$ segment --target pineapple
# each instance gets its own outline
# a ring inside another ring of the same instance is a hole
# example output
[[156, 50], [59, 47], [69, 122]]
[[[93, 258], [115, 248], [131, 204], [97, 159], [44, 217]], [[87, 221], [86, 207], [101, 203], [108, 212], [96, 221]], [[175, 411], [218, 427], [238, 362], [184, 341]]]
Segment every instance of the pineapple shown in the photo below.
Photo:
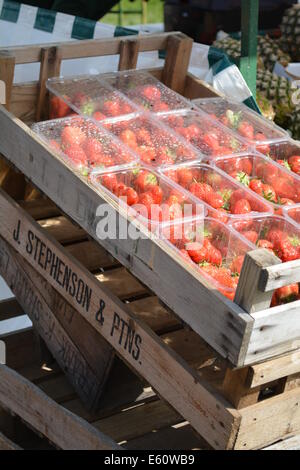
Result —
[[295, 5], [287, 10], [284, 15], [282, 21], [281, 26], [281, 30], [282, 34], [281, 43], [291, 56], [293, 61], [297, 62], [300, 61], [300, 5]]
[[290, 123], [288, 128], [292, 135], [294, 139], [299, 140], [300, 140], [300, 106], [297, 106], [290, 116]]
[[278, 76], [268, 71], [264, 71], [258, 70], [257, 75], [257, 91], [269, 101], [270, 101], [276, 113], [275, 121], [279, 125], [286, 128], [289, 123], [290, 116], [293, 112], [295, 108], [292, 100], [292, 96], [295, 90], [292, 87], [290, 83], [286, 78]]
[[[282, 51], [281, 47], [277, 40], [273, 40], [267, 36], [258, 36], [258, 68], [273, 71], [274, 67], [277, 62], [281, 63], [285, 68], [291, 60], [290, 56], [286, 52]], [[234, 39], [230, 37], [226, 37], [226, 38], [215, 42], [213, 47], [220, 49], [236, 61], [240, 58], [241, 54], [241, 41]]]
[[258, 91], [257, 93], [256, 100], [259, 107], [264, 117], [269, 120], [272, 121], [274, 120], [276, 114], [273, 106], [270, 100], [265, 97], [267, 96], [265, 96]]

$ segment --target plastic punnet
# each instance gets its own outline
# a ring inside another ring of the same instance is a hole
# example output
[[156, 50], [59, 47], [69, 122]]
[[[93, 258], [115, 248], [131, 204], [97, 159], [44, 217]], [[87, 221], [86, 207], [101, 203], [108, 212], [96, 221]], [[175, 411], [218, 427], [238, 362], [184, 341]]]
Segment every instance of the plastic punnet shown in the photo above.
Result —
[[169, 165], [185, 161], [201, 161], [206, 158], [179, 135], [177, 135], [169, 128], [153, 116], [149, 114], [142, 113], [137, 115], [103, 121], [101, 125], [118, 138], [122, 143], [126, 145], [140, 157], [142, 164], [158, 167]]
[[101, 189], [110, 194], [110, 197], [117, 203], [121, 202], [123, 207], [126, 205], [130, 217], [137, 220], [150, 230], [154, 232], [161, 223], [177, 220], [190, 219], [195, 216], [204, 218], [204, 206], [191, 195], [148, 167], [137, 166], [137, 167], [125, 170], [119, 170], [99, 173], [94, 171], [91, 175], [91, 182], [95, 188]]
[[90, 120], [78, 116], [68, 118], [58, 119], [37, 123], [32, 126], [33, 131], [37, 133], [62, 159], [76, 171], [85, 176], [95, 169], [100, 170], [111, 168], [121, 168], [135, 166], [139, 161], [138, 157], [125, 146], [120, 145], [119, 141], [109, 134], [105, 129], [101, 129]]
[[277, 141], [286, 140], [288, 136], [287, 132], [277, 126], [243, 104], [224, 98], [205, 98], [205, 99], [194, 100], [195, 105], [230, 129], [234, 130], [245, 139], [257, 150], [265, 154], [268, 153], [268, 144]]
[[249, 188], [257, 194], [265, 198], [272, 206], [277, 215], [282, 215], [283, 208], [288, 205], [298, 204], [300, 201], [300, 177], [296, 175], [274, 161], [258, 153], [253, 153], [246, 156], [221, 158], [214, 161], [214, 165], [224, 171], [231, 176], [237, 179], [249, 184]]
[[201, 163], [190, 163], [186, 164], [175, 165], [171, 167], [159, 170], [164, 176], [169, 178], [176, 184], [188, 191], [196, 198], [200, 200], [206, 206], [209, 216], [227, 223], [231, 220], [240, 219], [245, 217], [255, 217], [260, 213], [266, 215], [274, 213], [271, 205], [262, 198], [257, 196], [242, 184], [238, 182], [217, 168]]
[[300, 258], [300, 230], [297, 224], [293, 223], [281, 216], [272, 215], [274, 216], [250, 218], [241, 223], [237, 221], [232, 222], [231, 227], [243, 237], [259, 248], [265, 248], [272, 251], [274, 254], [284, 262], [295, 260]]
[[192, 102], [186, 99], [163, 84], [149, 73], [144, 71], [131, 70], [103, 75], [103, 83], [107, 83], [107, 84], [128, 97], [132, 101], [136, 103], [140, 107], [147, 111], [158, 113], [179, 109], [192, 108]]
[[213, 159], [217, 157], [229, 155], [237, 155], [249, 151], [249, 144], [234, 132], [222, 126], [216, 121], [199, 109], [198, 111], [194, 110], [175, 111], [175, 112], [163, 115], [160, 115], [159, 119], [171, 128], [204, 155], [207, 157], [207, 160]]
[[137, 107], [124, 96], [103, 83], [95, 76], [91, 75], [89, 76], [79, 76], [64, 78], [53, 78], [48, 80], [46, 85], [51, 94], [50, 99], [50, 118], [61, 118], [73, 113], [90, 118], [97, 122], [101, 121], [108, 118], [130, 114], [136, 111]]
[[217, 220], [207, 217], [203, 221], [195, 219], [184, 223], [180, 222], [168, 224], [162, 224], [159, 228], [159, 237], [187, 263], [189, 264], [209, 282], [211, 286], [230, 299], [234, 299], [239, 277], [244, 260], [245, 254], [253, 249], [254, 245], [242, 237], [229, 226]]

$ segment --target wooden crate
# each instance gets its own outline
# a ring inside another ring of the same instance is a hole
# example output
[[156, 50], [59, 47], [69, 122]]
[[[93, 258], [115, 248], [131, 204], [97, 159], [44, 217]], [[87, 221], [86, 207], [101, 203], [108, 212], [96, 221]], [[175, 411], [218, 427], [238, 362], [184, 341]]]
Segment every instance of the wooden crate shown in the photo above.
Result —
[[[27, 230], [34, 230], [41, 241], [51, 247], [55, 242], [58, 257], [76, 265], [78, 276], [91, 279], [90, 284], [97, 295], [103, 296], [101, 285], [106, 285], [105, 293], [114, 304], [118, 303], [117, 314], [121, 317], [121, 309], [126, 310], [139, 326], [142, 340], [148, 332], [147, 340], [149, 359], [141, 352], [141, 366], [128, 359], [129, 346], [125, 347], [129, 337], [129, 330], [122, 334], [121, 328], [117, 331], [116, 342], [122, 341], [117, 349], [118, 355], [141, 377], [146, 379], [160, 395], [177, 410], [176, 417], [180, 415], [191, 423], [192, 427], [215, 448], [227, 448], [246, 449], [259, 448], [300, 431], [298, 404], [299, 398], [300, 354], [294, 353], [265, 362], [240, 369], [235, 369], [196, 334], [182, 325], [177, 316], [162, 305], [157, 297], [126, 270], [107, 252], [93, 241], [89, 240], [84, 232], [79, 236], [77, 228], [50, 203], [44, 199], [20, 204], [27, 210], [22, 212], [22, 221], [32, 221]], [[14, 320], [13, 326], [24, 321], [22, 312], [29, 312], [37, 297], [48, 306], [52, 312], [56, 312], [54, 305], [60, 305], [58, 317], [64, 326], [64, 317], [69, 317], [71, 305], [65, 310], [66, 303], [37, 270], [6, 241], [0, 236], [0, 249], [1, 255], [0, 272], [14, 291], [21, 307], [9, 300], [8, 304], [2, 304], [2, 312], [13, 312], [2, 321]], [[6, 334], [8, 364], [18, 370], [23, 366], [23, 356], [28, 355], [30, 363], [37, 360], [35, 349], [30, 345], [34, 339], [31, 327], [25, 332], [21, 326], [19, 332], [10, 337]], [[109, 374], [107, 386], [100, 400], [100, 409], [106, 401], [110, 381], [114, 374], [115, 363]], [[34, 297], [23, 290], [24, 278], [30, 279], [33, 285]], [[122, 395], [122, 375], [112, 400], [118, 401]], [[14, 211], [14, 203], [2, 192], [2, 196], [11, 202], [10, 210]], [[167, 448], [168, 442], [160, 444]], [[37, 222], [31, 219], [32, 214]], [[71, 375], [65, 375], [70, 380]]]
[[[128, 302], [113, 295], [102, 273], [97, 278], [84, 265], [87, 256], [75, 259], [79, 251], [75, 248], [71, 253], [53, 238], [53, 225], [51, 233], [32, 220], [28, 203], [24, 211], [2, 190], [0, 197], [1, 224], [0, 229], [2, 257], [1, 272], [8, 281], [18, 271], [31, 280], [42, 298], [47, 297], [42, 288], [41, 278], [66, 302], [107, 341], [129, 366], [149, 383], [214, 448], [258, 448], [299, 431], [298, 390], [294, 375], [300, 372], [294, 357], [298, 354], [300, 336], [298, 314], [300, 301], [269, 310], [272, 293], [275, 288], [299, 279], [299, 261], [282, 265], [265, 251], [258, 250], [246, 257], [235, 303], [230, 302], [208, 286], [202, 278], [183, 266], [180, 259], [167, 250], [161, 243], [150, 239], [101, 241], [102, 247], [132, 273], [138, 280], [147, 285], [144, 315], [139, 315]], [[121, 53], [120, 62], [132, 68], [135, 64], [137, 50], [167, 49], [167, 58], [164, 70], [156, 70], [155, 74], [177, 90], [192, 98], [211, 90], [186, 73], [188, 51], [191, 46], [190, 40], [179, 34], [105, 41], [101, 40], [47, 47], [14, 48], [7, 51], [0, 77], [10, 83], [11, 109], [20, 116], [33, 119], [39, 108], [33, 107], [33, 98], [38, 103], [45, 102], [43, 82], [52, 73], [54, 60], [56, 73], [61, 59]], [[117, 209], [107, 195], [100, 191], [95, 192], [86, 179], [76, 176], [46, 148], [24, 123], [2, 108], [0, 112], [0, 149], [7, 161], [11, 163], [75, 222], [97, 241], [95, 213], [99, 203], [110, 202]], [[75, 299], [49, 271], [44, 269], [27, 246], [28, 237], [34, 237], [54, 256], [83, 282], [86, 290], [85, 302]], [[146, 323], [162, 311], [149, 302], [149, 289], [155, 302], [159, 305], [155, 293], [174, 314], [169, 313], [176, 326], [179, 342], [159, 335], [154, 326]], [[14, 63], [41, 62], [41, 79], [39, 84], [11, 86]], [[30, 96], [31, 115], [27, 110], [22, 116], [23, 106], [17, 102], [20, 96]], [[170, 64], [174, 64], [175, 76], [170, 81]], [[262, 376], [255, 372], [260, 367], [266, 367]], [[284, 353], [284, 357], [257, 364]], [[241, 369], [232, 370], [228, 361]], [[276, 361], [283, 361], [281, 368]], [[182, 72], [178, 81], [178, 69]]]

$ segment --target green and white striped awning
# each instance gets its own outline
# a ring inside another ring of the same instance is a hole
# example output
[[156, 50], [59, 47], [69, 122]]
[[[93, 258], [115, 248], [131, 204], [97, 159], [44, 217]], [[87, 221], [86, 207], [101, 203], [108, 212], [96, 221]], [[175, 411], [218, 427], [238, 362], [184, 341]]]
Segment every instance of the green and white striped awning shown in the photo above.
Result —
[[[17, 3], [10, 0], [0, 0], [0, 47], [20, 45], [38, 44], [53, 42], [99, 38], [139, 34], [145, 34], [145, 28], [138, 27], [134, 29], [115, 26], [53, 11]], [[194, 43], [189, 70], [198, 77], [213, 85], [218, 91], [229, 97], [246, 104], [253, 109], [258, 110], [256, 103], [250, 91], [237, 66], [230, 61], [227, 55], [216, 49], [205, 45]], [[90, 63], [79, 61], [70, 61], [67, 67], [63, 66], [62, 74], [72, 74], [106, 72], [116, 70], [118, 61], [113, 57], [93, 58]], [[163, 57], [157, 53], [147, 53], [139, 54], [138, 68], [152, 67], [160, 67], [163, 63]], [[26, 64], [26, 66], [18, 66], [16, 72], [17, 81], [28, 81], [36, 79], [37, 71], [36, 64]], [[158, 30], [163, 26], [158, 25]]]

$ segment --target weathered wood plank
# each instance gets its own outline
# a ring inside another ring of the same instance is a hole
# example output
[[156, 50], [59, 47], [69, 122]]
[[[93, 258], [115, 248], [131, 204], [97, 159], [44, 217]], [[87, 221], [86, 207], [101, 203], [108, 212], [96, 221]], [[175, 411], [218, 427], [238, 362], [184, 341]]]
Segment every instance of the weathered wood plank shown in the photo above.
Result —
[[111, 366], [114, 355], [111, 348], [102, 338], [96, 337], [94, 331], [77, 312], [66, 303], [63, 298], [36, 273], [21, 256], [15, 253], [4, 240], [0, 238], [0, 251], [1, 255], [0, 266], [0, 273], [8, 283], [26, 312], [32, 321], [36, 329], [46, 343], [49, 349], [86, 405], [93, 410], [98, 406], [100, 397]]
[[119, 71], [134, 69], [136, 68], [138, 58], [139, 50], [139, 40], [137, 39], [132, 40], [128, 39], [120, 42], [120, 56], [118, 68]]
[[120, 449], [118, 445], [79, 417], [64, 409], [49, 398], [40, 390], [14, 371], [3, 365], [0, 365], [0, 404], [18, 416], [52, 442], [62, 449], [69, 450], [115, 450]]
[[247, 311], [247, 312], [252, 314], [270, 307], [273, 292], [265, 292], [259, 289], [259, 282], [261, 270], [272, 265], [277, 265], [282, 262], [266, 249], [259, 249], [247, 253], [244, 262], [240, 276], [239, 282], [235, 297], [235, 302]]
[[252, 388], [271, 382], [280, 378], [295, 374], [300, 371], [300, 351], [296, 350], [295, 352], [258, 364], [249, 367], [249, 386]]
[[21, 450], [21, 448], [16, 444], [9, 439], [2, 433], [0, 431], [0, 449], [1, 451], [4, 450], [12, 451], [17, 450]]
[[288, 438], [277, 443], [267, 447], [261, 450], [268, 451], [284, 451], [282, 450], [289, 451], [300, 450], [300, 434], [297, 435], [289, 438]]
[[[96, 329], [135, 370], [149, 382], [158, 393], [162, 396], [209, 441], [217, 448], [226, 448], [232, 446], [238, 426], [239, 414], [230, 408], [223, 398], [206, 390], [204, 381], [180, 357], [171, 350], [144, 324], [137, 319], [126, 306], [100, 283], [54, 240], [13, 201], [1, 192], [0, 199], [0, 215], [3, 222], [0, 227], [0, 233], [34, 268], [41, 275]], [[63, 280], [64, 276], [62, 270], [76, 277], [75, 290], [72, 296], [72, 285]], [[32, 242], [36, 244], [38, 239], [40, 248], [45, 251], [43, 256], [38, 251], [35, 255], [35, 248]], [[205, 412], [201, 412], [205, 402]], [[57, 265], [56, 274], [53, 265]]]
[[193, 44], [193, 40], [181, 33], [181, 34], [171, 36], [168, 38], [165, 63], [163, 71], [162, 80], [168, 87], [179, 93], [183, 94], [185, 87], [185, 82]]
[[267, 292], [272, 291], [281, 287], [298, 282], [300, 281], [300, 260], [291, 261], [267, 267], [263, 269], [260, 275], [259, 284], [259, 288], [263, 291]]
[[[101, 240], [101, 244], [126, 267], [141, 280], [147, 279], [147, 284], [166, 304], [219, 352], [237, 365], [242, 365], [252, 326], [253, 319], [240, 308], [209, 287], [202, 277], [186, 266], [182, 267], [182, 260], [163, 247], [160, 242], [145, 238], [125, 240], [118, 238]], [[113, 205], [112, 200], [102, 191], [96, 192], [85, 179], [77, 176], [49, 151], [43, 143], [24, 124], [17, 120], [13, 121], [11, 115], [3, 109], [0, 112], [0, 123], [4, 134], [11, 137], [3, 139], [0, 135], [0, 151], [10, 160], [66, 213], [98, 241], [97, 232], [98, 219], [96, 215], [99, 204], [109, 201]], [[119, 222], [126, 225], [127, 219], [121, 214]]]

